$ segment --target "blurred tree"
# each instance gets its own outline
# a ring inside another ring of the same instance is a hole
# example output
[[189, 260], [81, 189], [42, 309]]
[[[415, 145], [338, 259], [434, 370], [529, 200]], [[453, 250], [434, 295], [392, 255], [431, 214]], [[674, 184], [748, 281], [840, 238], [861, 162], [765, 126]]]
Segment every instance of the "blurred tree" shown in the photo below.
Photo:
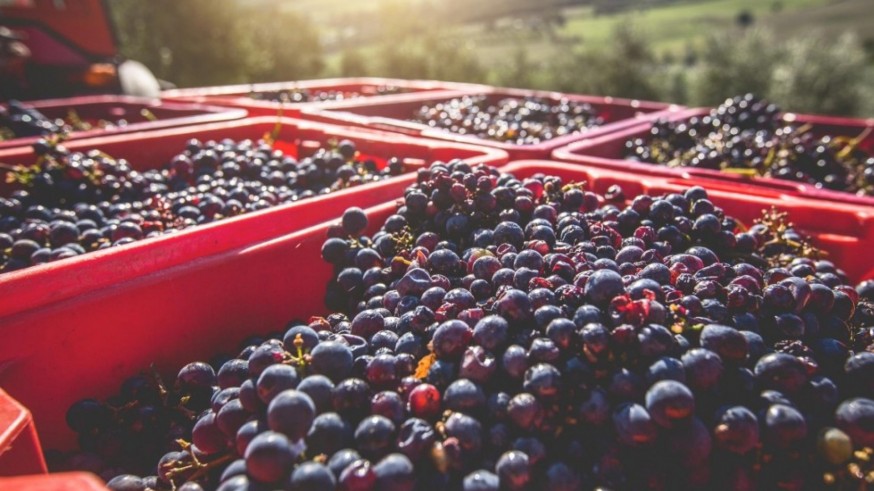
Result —
[[360, 51], [354, 48], [346, 48], [342, 51], [339, 70], [341, 76], [364, 76], [368, 75], [367, 65]]
[[721, 103], [728, 97], [749, 92], [765, 97], [791, 111], [852, 115], [865, 110], [861, 101], [865, 100], [866, 56], [861, 43], [851, 34], [835, 40], [823, 35], [811, 35], [778, 43], [770, 33], [758, 29], [714, 36], [709, 40], [701, 56], [702, 61], [691, 80], [690, 99], [695, 105], [712, 105]]
[[699, 54], [695, 47], [692, 43], [687, 41], [687, 42], [684, 48], [683, 63], [688, 67], [694, 66], [698, 61]]
[[372, 18], [373, 28], [377, 30], [380, 39], [390, 43], [417, 36], [421, 32], [434, 28], [427, 18], [423, 16], [416, 3], [402, 0], [383, 0]]
[[157, 76], [183, 86], [210, 85], [258, 81], [306, 78], [318, 75], [322, 69], [322, 56], [317, 34], [307, 21], [292, 12], [261, 5], [249, 9], [238, 2], [216, 2], [212, 0], [110, 0], [109, 4], [119, 35], [122, 53], [149, 66]]
[[659, 97], [658, 78], [662, 66], [658, 61], [655, 53], [652, 49], [646, 35], [638, 24], [630, 21], [618, 23], [613, 31], [612, 42], [608, 47], [598, 46], [590, 46], [588, 50], [577, 57], [572, 84], [578, 86], [577, 92], [643, 99], [655, 99]]
[[769, 33], [762, 30], [744, 30], [725, 33], [709, 38], [700, 56], [701, 63], [697, 68], [695, 77], [691, 80], [690, 97], [692, 103], [698, 105], [713, 105], [721, 103], [728, 97], [749, 92], [762, 96], [769, 93], [772, 80], [771, 74], [774, 66], [783, 54], [779, 45]]
[[439, 39], [432, 37], [424, 43], [425, 50], [422, 54], [430, 67], [428, 77], [440, 80], [481, 83], [486, 82], [488, 73], [484, 67], [473, 45], [454, 39]]
[[862, 47], [864, 50], [869, 63], [874, 63], [874, 37], [866, 37], [862, 42]]
[[753, 24], [755, 20], [753, 13], [749, 10], [746, 9], [739, 12], [736, 17], [736, 21], [737, 25], [743, 28], [747, 28]]
[[415, 46], [410, 43], [387, 43], [382, 45], [376, 57], [378, 69], [378, 73], [387, 77], [410, 78], [425, 78], [429, 72], [429, 65], [428, 58], [422, 52], [420, 47]]
[[791, 40], [788, 44], [787, 55], [778, 63], [773, 72], [772, 99], [788, 110], [800, 112], [811, 112], [827, 114], [858, 114], [864, 94], [865, 76], [865, 53], [857, 39], [852, 34], [845, 34], [836, 40], [823, 35], [815, 35]]
[[249, 81], [278, 81], [311, 78], [320, 74], [324, 68], [324, 64], [321, 47], [316, 29], [309, 20], [288, 9], [284, 9], [281, 2], [272, 2], [258, 7], [246, 9], [242, 22], [243, 28], [248, 34], [245, 59], [239, 61], [247, 66], [246, 74]]
[[375, 58], [378, 72], [381, 76], [407, 78], [425, 78], [452, 81], [485, 82], [487, 74], [471, 46], [462, 44], [456, 40], [447, 40], [439, 38], [434, 32], [426, 31], [421, 33], [415, 38], [404, 39], [404, 42], [388, 42], [383, 44]]
[[535, 88], [535, 75], [538, 71], [538, 67], [530, 58], [527, 46], [522, 43], [518, 43], [513, 50], [513, 55], [498, 70], [496, 83], [502, 86], [524, 88]]
[[689, 97], [689, 87], [688, 72], [686, 68], [682, 66], [676, 65], [667, 69], [666, 77], [663, 77], [664, 86], [660, 89], [662, 94], [659, 100], [679, 104], [683, 104], [687, 102]]
[[157, 76], [181, 85], [239, 82], [245, 79], [245, 65], [237, 61], [244, 58], [244, 43], [239, 42], [243, 30], [236, 21], [233, 8], [216, 8], [215, 2], [208, 0], [153, 0], [146, 2], [135, 0], [112, 0], [109, 4], [115, 19], [121, 43], [121, 50], [124, 55], [142, 62], [151, 68]]

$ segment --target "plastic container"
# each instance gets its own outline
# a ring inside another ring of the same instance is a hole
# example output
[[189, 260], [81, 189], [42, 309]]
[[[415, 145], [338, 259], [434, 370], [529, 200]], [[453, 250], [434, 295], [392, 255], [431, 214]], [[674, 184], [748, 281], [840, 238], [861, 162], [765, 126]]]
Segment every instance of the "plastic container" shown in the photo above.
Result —
[[[369, 77], [360, 78], [341, 78], [223, 86], [199, 88], [176, 89], [163, 92], [160, 98], [170, 101], [212, 104], [247, 109], [252, 116], [267, 115], [277, 115], [281, 109], [283, 116], [299, 116], [301, 109], [318, 107], [335, 101], [320, 101], [289, 103], [256, 99], [251, 96], [267, 92], [303, 90], [314, 92], [339, 92], [350, 98], [373, 100], [391, 100], [425, 92], [448, 91], [463, 91], [484, 90], [486, 86], [472, 84], [423, 80], [411, 80]], [[380, 94], [379, 90], [386, 87], [394, 87], [400, 89], [398, 93]]]
[[[160, 100], [125, 96], [106, 96], [88, 96], [27, 102], [23, 104], [39, 111], [50, 119], [66, 119], [72, 110], [83, 122], [94, 124], [101, 120], [113, 122], [124, 118], [128, 125], [71, 132], [66, 140], [74, 140], [116, 134], [242, 119], [247, 115], [246, 110], [187, 103], [164, 102]], [[41, 137], [24, 137], [0, 141], [0, 149], [31, 145]]]
[[[303, 110], [302, 118], [335, 123], [359, 126], [462, 143], [468, 143], [497, 148], [507, 151], [511, 160], [522, 159], [548, 159], [553, 150], [580, 139], [605, 135], [650, 119], [669, 115], [680, 110], [680, 107], [663, 103], [623, 99], [504, 88], [494, 88], [466, 94], [421, 94], [417, 96], [391, 100], [357, 100], [339, 103], [325, 104], [316, 109]], [[572, 101], [591, 104], [606, 121], [605, 125], [585, 131], [556, 138], [538, 144], [520, 145], [483, 139], [470, 135], [463, 135], [431, 127], [425, 124], [408, 121], [422, 106], [447, 101], [465, 95], [484, 95], [491, 104], [505, 98], [539, 97], [555, 101], [565, 98]]]
[[[65, 411], [74, 401], [87, 397], [104, 398], [116, 392], [122, 380], [154, 364], [161, 371], [172, 375], [186, 362], [208, 358], [220, 352], [235, 353], [244, 337], [281, 330], [287, 321], [326, 313], [323, 304], [324, 289], [333, 268], [319, 257], [329, 222], [272, 239], [240, 245], [226, 251], [81, 294], [42, 309], [0, 317], [4, 342], [0, 346], [0, 385], [33, 412], [44, 448], [70, 449], [76, 439], [64, 422]], [[802, 229], [814, 234], [816, 244], [824, 248], [856, 280], [874, 276], [874, 256], [865, 253], [874, 237], [874, 215], [870, 210], [754, 192], [742, 194], [716, 189], [710, 193], [714, 202], [749, 225], [762, 209], [773, 204], [791, 213], [792, 220]], [[587, 181], [589, 188], [602, 193], [611, 185], [620, 184], [628, 197], [644, 192], [660, 194], [685, 189], [685, 183], [550, 162], [518, 162], [503, 169], [520, 177], [543, 173], [558, 175], [569, 181]], [[397, 208], [395, 201], [366, 209], [370, 222], [371, 233]], [[385, 200], [401, 195], [398, 191], [384, 196]]]
[[[52, 303], [98, 290], [120, 281], [138, 277], [226, 250], [256, 243], [337, 217], [349, 206], [370, 206], [400, 194], [402, 189], [415, 180], [414, 173], [388, 179], [183, 230], [179, 232], [0, 275], [0, 316], [35, 309], [44, 309]], [[114, 157], [127, 159], [137, 169], [160, 167], [185, 148], [185, 143], [192, 138], [204, 140], [235, 139], [258, 139], [278, 129], [274, 146], [293, 156], [307, 155], [328, 141], [347, 138], [356, 143], [360, 152], [382, 164], [392, 156], [404, 157], [411, 170], [436, 160], [465, 159], [472, 163], [505, 164], [506, 154], [498, 150], [449, 143], [357, 129], [349, 129], [298, 120], [263, 117], [231, 122], [77, 141], [65, 145], [71, 150], [99, 149]], [[31, 149], [25, 148], [0, 150], [0, 162], [30, 164], [36, 159]]]
[[[554, 159], [578, 164], [608, 168], [648, 175], [677, 177], [696, 182], [701, 178], [746, 186], [751, 185], [795, 196], [868, 206], [874, 206], [874, 197], [866, 197], [844, 192], [818, 189], [810, 185], [787, 180], [758, 177], [749, 177], [708, 169], [681, 167], [672, 168], [624, 159], [624, 145], [626, 141], [646, 135], [652, 127], [652, 120], [607, 135], [593, 136], [555, 150], [552, 155]], [[786, 113], [782, 116], [786, 122], [801, 125], [810, 124], [812, 133], [817, 136], [826, 135], [856, 137], [874, 128], [874, 119], [854, 119], [824, 116]], [[709, 114], [708, 107], [687, 110], [673, 115], [668, 119], [679, 121]], [[860, 148], [874, 155], [874, 131], [870, 131], [859, 144]]]
[[[762, 216], [762, 211], [773, 206], [789, 213], [789, 219], [797, 228], [813, 237], [813, 244], [829, 253], [828, 259], [832, 260], [848, 274], [850, 280], [854, 282], [874, 278], [874, 257], [868, 252], [874, 241], [874, 209], [865, 207], [800, 198], [777, 190], [741, 183], [727, 183], [716, 180], [709, 181], [700, 179], [690, 180], [680, 178], [651, 176], [583, 166], [576, 167], [556, 162], [522, 162], [516, 162], [501, 170], [519, 175], [529, 175], [530, 166], [536, 166], [541, 172], [562, 177], [568, 181], [586, 181], [591, 189], [602, 194], [613, 184], [619, 184], [629, 198], [643, 193], [657, 195], [684, 191], [692, 186], [699, 185], [707, 189], [711, 200], [728, 214], [749, 225]], [[516, 171], [517, 166], [525, 171]]]
[[90, 473], [78, 472], [73, 473], [62, 473], [47, 475], [43, 475], [23, 476], [11, 478], [0, 478], [0, 488], [4, 491], [109, 491], [99, 478]]
[[[0, 476], [45, 473], [47, 469], [43, 460], [41, 448], [31, 414], [26, 408], [10, 397], [7, 393], [0, 389]], [[0, 479], [0, 489], [9, 489], [2, 486], [3, 479]]]

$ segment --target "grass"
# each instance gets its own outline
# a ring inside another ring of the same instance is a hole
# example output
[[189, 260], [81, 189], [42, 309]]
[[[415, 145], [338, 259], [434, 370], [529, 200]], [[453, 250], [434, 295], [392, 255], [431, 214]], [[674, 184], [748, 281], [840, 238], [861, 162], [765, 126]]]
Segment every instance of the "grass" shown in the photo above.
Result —
[[[688, 47], [699, 45], [710, 33], [736, 27], [736, 16], [743, 11], [752, 12], [755, 24], [771, 25], [786, 17], [793, 20], [781, 24], [786, 28], [808, 29], [819, 23], [816, 16], [800, 16], [799, 14], [814, 9], [831, 8], [832, 0], [783, 0], [781, 9], [775, 12], [773, 8], [774, 2], [763, 0], [698, 0], [627, 13], [598, 16], [589, 13], [569, 18], [566, 26], [560, 31], [562, 35], [580, 40], [582, 45], [600, 44], [609, 42], [611, 34], [617, 24], [632, 21], [647, 33], [656, 52], [682, 55]], [[852, 3], [856, 14], [860, 13], [862, 4], [870, 4], [870, 0], [852, 0], [844, 3]], [[869, 20], [874, 20], [874, 9], [867, 9], [873, 11], [865, 13]], [[839, 22], [856, 21], [853, 16], [843, 17]], [[799, 19], [805, 20], [803, 27], [797, 24]]]
[[844, 0], [842, 1], [834, 1], [804, 9], [800, 9], [789, 12], [785, 15], [769, 19], [767, 25], [779, 33], [787, 35], [798, 35], [809, 31], [811, 27], [824, 32], [829, 35], [838, 35], [847, 31], [854, 31], [862, 38], [874, 36], [870, 27], [874, 24], [874, 5], [868, 0]]
[[[509, 59], [520, 42], [525, 44], [533, 59], [548, 57], [570, 49], [606, 45], [610, 40], [613, 31], [619, 23], [633, 22], [647, 34], [658, 54], [682, 57], [688, 49], [698, 47], [714, 32], [737, 28], [736, 17], [741, 11], [750, 11], [754, 17], [754, 24], [769, 27], [779, 36], [799, 35], [818, 29], [830, 36], [847, 31], [857, 32], [860, 37], [870, 36], [870, 26], [874, 24], [874, 10], [871, 6], [871, 0], [687, 0], [666, 5], [606, 15], [596, 15], [591, 7], [583, 6], [570, 7], [562, 10], [567, 23], [548, 36], [520, 23], [502, 22], [497, 29], [489, 31], [481, 24], [460, 25], [446, 30], [448, 37], [463, 38], [475, 43], [482, 60], [493, 70]], [[327, 13], [341, 11], [337, 0], [324, 0], [326, 7], [309, 9], [305, 7], [319, 0], [300, 0], [293, 5], [296, 10]], [[362, 2], [354, 7], [362, 11], [374, 9], [377, 2]]]

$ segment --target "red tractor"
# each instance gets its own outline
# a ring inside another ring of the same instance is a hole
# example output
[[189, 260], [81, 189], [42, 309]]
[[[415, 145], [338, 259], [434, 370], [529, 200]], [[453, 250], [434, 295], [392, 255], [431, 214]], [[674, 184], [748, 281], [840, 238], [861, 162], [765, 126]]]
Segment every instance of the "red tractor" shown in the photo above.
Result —
[[121, 58], [118, 52], [118, 44], [105, 0], [0, 0], [0, 101], [11, 99], [36, 99], [100, 93], [158, 96], [160, 85], [150, 71], [141, 63]]

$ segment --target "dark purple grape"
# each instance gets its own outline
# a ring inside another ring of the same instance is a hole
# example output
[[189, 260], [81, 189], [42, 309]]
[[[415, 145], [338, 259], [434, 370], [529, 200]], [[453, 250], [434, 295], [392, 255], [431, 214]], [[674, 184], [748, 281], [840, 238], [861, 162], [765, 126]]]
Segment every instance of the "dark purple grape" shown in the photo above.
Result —
[[863, 398], [855, 398], [844, 401], [837, 409], [835, 413], [835, 419], [838, 427], [848, 434], [856, 446], [871, 446], [874, 442], [874, 400]]
[[503, 318], [498, 316], [488, 316], [478, 321], [473, 331], [473, 338], [476, 343], [486, 349], [492, 351], [504, 345], [508, 337], [509, 326]]
[[542, 416], [542, 407], [534, 395], [527, 393], [519, 393], [510, 400], [507, 409], [507, 415], [510, 421], [523, 430], [528, 430], [537, 425]]
[[240, 427], [234, 439], [234, 447], [239, 455], [244, 455], [247, 447], [255, 437], [268, 429], [267, 424], [256, 420], [246, 422]]
[[763, 433], [764, 441], [772, 446], [783, 449], [791, 448], [801, 442], [807, 435], [807, 424], [804, 416], [793, 407], [781, 404], [774, 404], [768, 408], [765, 414], [763, 424], [764, 429]]
[[320, 463], [312, 462], [304, 462], [297, 466], [291, 474], [289, 483], [292, 489], [303, 491], [318, 491], [335, 488], [337, 484], [336, 478], [326, 466]]
[[470, 380], [466, 379], [459, 379], [448, 386], [444, 392], [443, 401], [444, 408], [454, 411], [458, 411], [470, 414], [476, 414], [483, 409], [486, 403], [486, 397], [481, 387]]
[[289, 439], [294, 442], [306, 436], [315, 417], [316, 411], [315, 404], [306, 393], [292, 389], [288, 389], [276, 395], [269, 404], [267, 411], [267, 422], [272, 431], [284, 434]]
[[177, 376], [177, 383], [182, 390], [189, 391], [211, 390], [211, 387], [216, 384], [216, 375], [214, 369], [206, 363], [199, 362], [195, 362], [189, 364], [182, 368]]
[[531, 471], [528, 456], [522, 452], [513, 450], [503, 454], [497, 462], [495, 469], [498, 476], [503, 487], [510, 490], [520, 490], [525, 488], [529, 483], [531, 479]]
[[331, 399], [333, 409], [344, 417], [354, 419], [360, 418], [369, 410], [371, 393], [368, 384], [363, 380], [355, 378], [350, 378], [344, 380], [332, 388]]
[[498, 298], [496, 305], [498, 314], [509, 322], [519, 322], [528, 319], [532, 313], [531, 302], [527, 295], [522, 291], [515, 289], [510, 289]]
[[311, 375], [301, 380], [296, 389], [308, 395], [314, 403], [317, 410], [320, 413], [324, 412], [330, 408], [332, 404], [331, 399], [334, 386], [330, 379], [322, 375]]
[[741, 363], [747, 358], [747, 340], [741, 332], [731, 327], [715, 324], [709, 324], [702, 329], [700, 336], [700, 342], [701, 346], [719, 355], [722, 360], [731, 363]]
[[634, 447], [648, 445], [653, 443], [657, 436], [657, 427], [647, 410], [642, 405], [629, 403], [619, 407], [613, 415], [613, 424], [620, 442], [628, 446]]
[[374, 473], [376, 476], [376, 489], [390, 491], [411, 491], [415, 488], [416, 482], [414, 466], [406, 456], [396, 453], [388, 455], [379, 461], [373, 468]]
[[681, 360], [685, 368], [687, 385], [694, 390], [707, 390], [713, 388], [719, 380], [724, 370], [721, 358], [715, 353], [709, 350], [701, 348], [695, 348], [682, 355]]
[[270, 431], [266, 431], [255, 437], [247, 447], [245, 455], [247, 473], [252, 479], [265, 484], [275, 483], [288, 476], [296, 459], [300, 453], [283, 434]]
[[484, 470], [477, 470], [467, 475], [464, 479], [462, 485], [462, 491], [499, 491], [500, 487], [500, 481], [498, 476], [491, 472]]
[[265, 404], [269, 404], [275, 396], [287, 389], [293, 389], [297, 387], [300, 380], [296, 369], [286, 365], [277, 364], [267, 367], [258, 378], [256, 385], [258, 396]]
[[342, 470], [339, 474], [338, 484], [342, 489], [350, 491], [370, 491], [375, 489], [377, 477], [371, 464], [368, 460], [360, 459], [351, 463]]
[[248, 363], [246, 360], [236, 359], [231, 359], [224, 363], [219, 370], [217, 374], [217, 382], [220, 388], [239, 387], [248, 377]]
[[362, 460], [358, 452], [353, 449], [347, 448], [334, 453], [328, 460], [327, 464], [332, 473], [336, 476], [340, 475], [344, 469], [354, 462]]
[[69, 427], [74, 431], [81, 434], [87, 434], [94, 433], [104, 428], [108, 425], [110, 414], [110, 409], [98, 401], [91, 399], [86, 399], [77, 402], [70, 407], [66, 414], [66, 421]]
[[312, 368], [315, 373], [326, 376], [336, 383], [346, 377], [351, 373], [353, 361], [353, 356], [351, 351], [347, 345], [334, 341], [327, 341], [318, 344], [311, 352]]
[[678, 382], [684, 383], [686, 379], [683, 363], [678, 359], [670, 357], [662, 357], [651, 364], [646, 373], [647, 382], [653, 384], [662, 380], [674, 380]]
[[376, 460], [387, 454], [393, 450], [395, 442], [396, 427], [392, 421], [382, 416], [369, 416], [361, 421], [355, 431], [354, 435], [356, 447], [363, 456], [371, 460]]
[[776, 390], [789, 394], [794, 394], [801, 390], [808, 379], [806, 368], [795, 356], [783, 353], [772, 353], [761, 357], [755, 366], [756, 380], [762, 388]]
[[406, 411], [404, 401], [398, 392], [390, 391], [383, 391], [374, 395], [371, 400], [371, 413], [375, 415], [380, 415], [389, 419], [397, 425], [402, 423], [406, 417]]
[[[862, 352], [849, 357], [844, 356], [846, 360], [843, 369], [846, 374], [846, 385], [847, 390], [855, 394], [864, 395], [869, 395], [874, 394], [874, 353], [868, 352]], [[845, 355], [842, 350], [841, 354]]]
[[523, 388], [526, 392], [529, 392], [541, 399], [549, 399], [557, 396], [562, 388], [561, 383], [561, 373], [553, 366], [546, 363], [540, 363], [527, 369], [524, 375]]
[[720, 412], [713, 433], [716, 446], [731, 452], [744, 455], [754, 449], [759, 442], [759, 424], [755, 415], [747, 408], [740, 406], [734, 406]]
[[251, 416], [251, 413], [243, 407], [239, 399], [234, 399], [223, 405], [221, 409], [216, 414], [216, 424], [223, 434], [228, 438], [234, 438], [241, 426], [246, 423]]
[[124, 474], [115, 477], [106, 483], [106, 487], [112, 491], [146, 491], [146, 486], [144, 480], [140, 477], [128, 474]]
[[455, 320], [453, 321], [448, 321], [440, 325], [434, 333], [432, 342], [434, 351], [437, 356], [441, 358], [452, 359], [457, 359], [461, 356], [473, 337], [473, 331], [465, 323]]
[[646, 408], [654, 421], [663, 427], [671, 428], [688, 420], [695, 413], [695, 400], [691, 391], [682, 383], [672, 380], [663, 380], [654, 384], [646, 393]]
[[331, 455], [338, 451], [351, 445], [353, 438], [353, 429], [337, 413], [329, 412], [318, 414], [313, 421], [307, 433], [306, 440], [308, 450], [320, 454]]
[[688, 424], [679, 426], [667, 433], [665, 449], [670, 451], [683, 468], [694, 469], [708, 461], [712, 447], [712, 442], [709, 430], [698, 418], [693, 418]]
[[587, 280], [585, 288], [585, 295], [588, 301], [596, 305], [604, 305], [615, 297], [623, 292], [624, 288], [621, 276], [617, 273], [610, 270], [598, 270]]

